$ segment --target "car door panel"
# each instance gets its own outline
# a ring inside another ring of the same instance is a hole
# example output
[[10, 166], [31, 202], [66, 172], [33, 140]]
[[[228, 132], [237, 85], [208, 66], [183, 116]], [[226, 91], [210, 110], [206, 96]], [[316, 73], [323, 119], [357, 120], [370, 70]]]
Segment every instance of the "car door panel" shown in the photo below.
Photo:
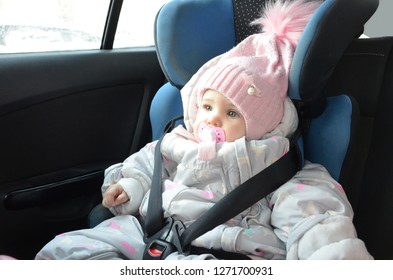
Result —
[[[154, 48], [136, 48], [110, 51], [57, 52], [41, 54], [21, 54], [0, 56], [0, 201], [0, 218], [2, 225], [0, 232], [0, 251], [21, 258], [31, 258], [36, 250], [56, 234], [76, 228], [85, 227], [86, 217], [93, 206], [101, 201], [100, 189], [103, 177], [103, 170], [111, 164], [122, 161], [150, 140], [149, 106], [152, 98], [164, 79]], [[17, 238], [29, 240], [31, 250], [23, 250], [23, 246], [15, 243]], [[16, 236], [14, 232], [21, 232], [21, 236]]]

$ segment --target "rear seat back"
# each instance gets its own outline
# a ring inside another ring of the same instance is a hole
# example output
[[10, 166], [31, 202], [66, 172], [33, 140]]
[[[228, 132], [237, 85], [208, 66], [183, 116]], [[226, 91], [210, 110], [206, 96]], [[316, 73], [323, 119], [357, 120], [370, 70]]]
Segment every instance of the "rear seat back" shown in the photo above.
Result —
[[349, 157], [351, 160], [347, 162], [340, 178], [355, 211], [354, 221], [360, 238], [364, 240], [371, 254], [377, 259], [393, 259], [393, 151], [391, 147], [393, 140], [393, 37], [386, 37], [382, 38], [356, 39], [348, 48], [336, 67], [327, 87], [327, 95], [332, 96], [343, 94], [349, 94], [357, 101], [360, 115], [357, 127], [357, 136], [353, 138]]

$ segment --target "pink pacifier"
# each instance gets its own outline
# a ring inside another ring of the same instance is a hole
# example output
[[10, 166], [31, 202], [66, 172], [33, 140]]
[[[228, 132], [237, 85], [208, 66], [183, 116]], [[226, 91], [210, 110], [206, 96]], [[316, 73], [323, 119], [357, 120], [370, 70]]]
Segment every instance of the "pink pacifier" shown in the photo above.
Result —
[[219, 127], [211, 127], [204, 123], [199, 124], [198, 137], [199, 142], [208, 142], [212, 141], [218, 143], [223, 142], [226, 140], [225, 135], [225, 133], [223, 129]]

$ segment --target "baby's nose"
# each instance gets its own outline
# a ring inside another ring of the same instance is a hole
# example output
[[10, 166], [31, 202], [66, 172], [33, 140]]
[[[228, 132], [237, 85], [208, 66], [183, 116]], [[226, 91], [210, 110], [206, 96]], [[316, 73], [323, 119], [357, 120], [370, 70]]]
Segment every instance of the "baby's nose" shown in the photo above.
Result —
[[209, 126], [216, 127], [220, 127], [221, 125], [221, 120], [219, 116], [217, 115], [219, 114], [211, 114], [208, 119], [207, 122]]

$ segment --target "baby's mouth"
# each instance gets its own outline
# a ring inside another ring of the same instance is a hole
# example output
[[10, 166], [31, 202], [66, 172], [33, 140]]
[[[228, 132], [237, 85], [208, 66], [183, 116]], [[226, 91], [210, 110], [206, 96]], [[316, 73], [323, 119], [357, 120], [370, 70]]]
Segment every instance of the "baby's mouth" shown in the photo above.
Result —
[[206, 124], [204, 122], [199, 125], [198, 136], [199, 143], [200, 142], [205, 142], [212, 141], [217, 143], [224, 142], [226, 138], [225, 137], [225, 132], [222, 128], [218, 127], [211, 127]]

